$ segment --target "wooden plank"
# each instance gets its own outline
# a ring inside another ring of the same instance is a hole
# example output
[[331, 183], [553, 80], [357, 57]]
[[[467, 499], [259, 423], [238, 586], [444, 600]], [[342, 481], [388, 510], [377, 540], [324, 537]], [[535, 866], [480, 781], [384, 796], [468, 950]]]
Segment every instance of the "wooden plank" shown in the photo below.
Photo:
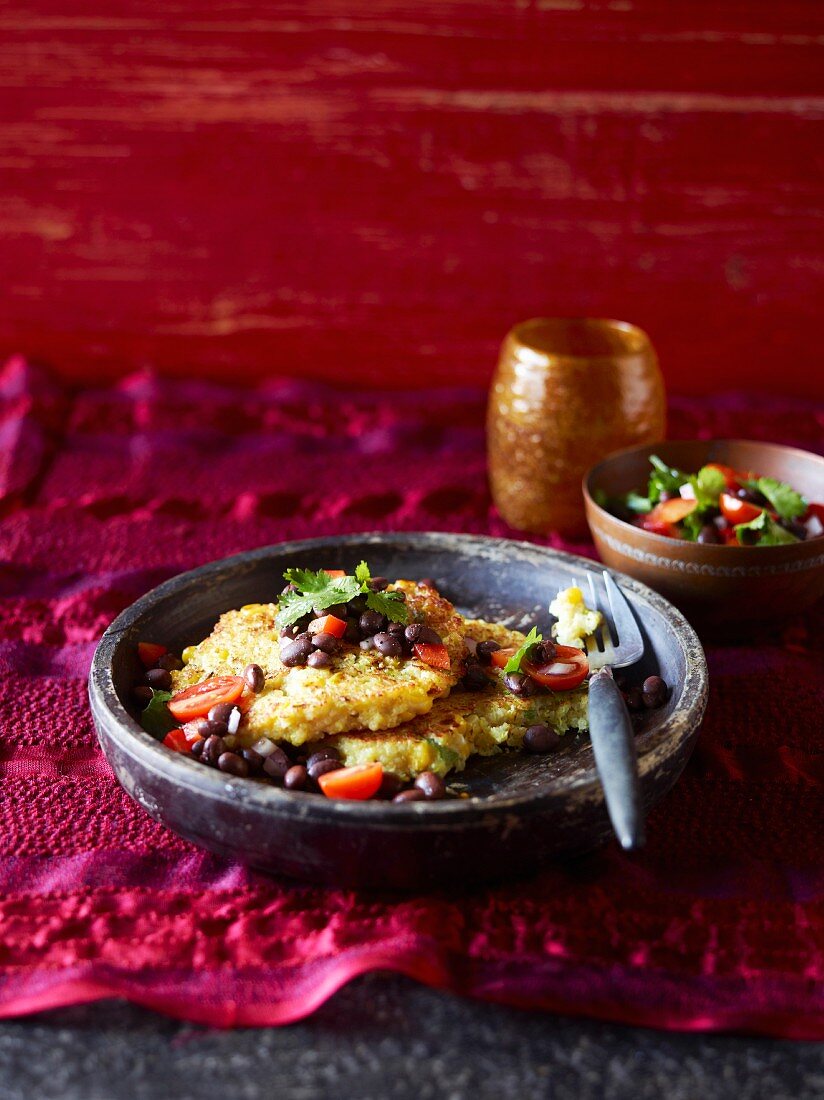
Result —
[[148, 8], [130, 0], [114, 0], [103, 13], [92, 3], [36, 2], [0, 10], [0, 353], [20, 351], [51, 363], [71, 377], [106, 377], [146, 364], [174, 373], [258, 377], [277, 372], [386, 384], [487, 380], [502, 333], [517, 319], [538, 313], [619, 315], [652, 331], [670, 387], [690, 393], [740, 386], [823, 394], [816, 339], [824, 273], [821, 167], [823, 9], [813, 4], [667, 3], [444, 3], [213, 4], [192, 16], [166, 0]]

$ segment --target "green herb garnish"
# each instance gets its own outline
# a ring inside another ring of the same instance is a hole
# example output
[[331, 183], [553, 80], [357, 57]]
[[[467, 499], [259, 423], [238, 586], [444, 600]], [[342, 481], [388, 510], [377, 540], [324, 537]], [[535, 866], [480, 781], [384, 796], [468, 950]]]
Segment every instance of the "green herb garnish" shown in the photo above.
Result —
[[780, 518], [791, 520], [801, 517], [807, 510], [807, 502], [804, 497], [787, 484], [770, 477], [760, 477], [756, 480], [742, 483], [744, 487], [761, 493], [770, 503]]
[[648, 490], [648, 497], [651, 504], [655, 504], [660, 500], [662, 493], [678, 494], [681, 486], [689, 482], [690, 478], [686, 473], [675, 468], [667, 466], [657, 455], [651, 455], [649, 460], [654, 469], [650, 476]]
[[143, 728], [146, 732], [155, 737], [160, 738], [164, 736], [178, 725], [167, 706], [172, 697], [172, 692], [153, 690], [151, 699], [140, 715], [140, 721]]
[[440, 759], [445, 766], [446, 770], [450, 770], [460, 763], [462, 759], [461, 755], [456, 751], [448, 746], [444, 745], [432, 738], [427, 738], [423, 739], [436, 750]]
[[736, 525], [734, 529], [740, 543], [744, 545], [760, 546], [779, 545], [793, 543], [800, 541], [794, 535], [775, 522], [765, 510], [757, 518], [748, 523]]
[[538, 646], [543, 640], [542, 634], [538, 632], [536, 628], [532, 627], [523, 644], [507, 662], [504, 668], [504, 675], [521, 671], [521, 665], [524, 660], [528, 660], [534, 653]]
[[279, 597], [276, 624], [281, 631], [316, 609], [322, 611], [337, 604], [345, 604], [360, 595], [365, 595], [367, 607], [383, 614], [393, 621], [408, 622], [408, 610], [401, 596], [394, 592], [372, 592], [368, 585], [371, 575], [365, 561], [357, 566], [354, 576], [332, 577], [324, 570], [314, 571], [296, 568], [288, 569], [284, 574], [284, 580], [295, 586], [296, 591], [286, 592]]

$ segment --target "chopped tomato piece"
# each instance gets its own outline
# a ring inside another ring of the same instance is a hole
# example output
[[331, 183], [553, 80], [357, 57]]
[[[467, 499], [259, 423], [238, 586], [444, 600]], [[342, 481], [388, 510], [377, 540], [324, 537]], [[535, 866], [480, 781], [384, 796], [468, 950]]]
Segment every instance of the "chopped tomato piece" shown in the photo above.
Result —
[[656, 505], [647, 518], [656, 520], [666, 525], [673, 525], [683, 520], [697, 508], [697, 500], [688, 498], [676, 497]]
[[577, 648], [555, 644], [556, 654], [552, 660], [542, 665], [536, 665], [526, 660], [522, 662], [522, 668], [533, 680], [553, 691], [566, 691], [578, 687], [583, 681], [590, 670], [585, 652]]
[[308, 627], [308, 632], [314, 634], [327, 633], [332, 635], [337, 638], [342, 638], [347, 626], [347, 622], [333, 615], [326, 615], [313, 620]]
[[449, 653], [445, 645], [441, 644], [435, 644], [419, 643], [414, 645], [413, 649], [417, 657], [426, 664], [438, 669], [445, 670], [449, 669], [451, 665]]
[[636, 521], [637, 525], [644, 530], [670, 538], [678, 538], [678, 532], [672, 524], [666, 523], [659, 519], [654, 518], [654, 511], [642, 516]]
[[139, 642], [137, 648], [138, 655], [142, 663], [148, 668], [152, 667], [158, 660], [168, 652], [167, 647], [158, 644], [146, 642]]
[[377, 793], [381, 785], [383, 776], [383, 766], [379, 763], [373, 763], [341, 768], [320, 776], [318, 780], [321, 790], [326, 797], [353, 800], [367, 800]]
[[726, 493], [721, 493], [719, 500], [721, 511], [728, 523], [734, 525], [752, 522], [762, 513], [763, 509], [751, 503]]
[[515, 647], [504, 647], [492, 652], [491, 657], [491, 663], [498, 668], [503, 669], [508, 661], [517, 651]]
[[714, 469], [720, 472], [724, 477], [727, 489], [734, 492], [740, 488], [740, 479], [746, 476], [739, 473], [729, 466], [718, 463], [707, 463], [708, 468]]
[[162, 743], [167, 747], [177, 752], [184, 753], [191, 753], [192, 748], [198, 741], [203, 740], [202, 736], [192, 730], [182, 729], [176, 729], [169, 732], [163, 739]]
[[815, 517], [824, 525], [824, 504], [812, 502], [808, 504], [807, 510], [803, 517], [805, 521]]
[[243, 693], [245, 682], [243, 677], [223, 675], [209, 678], [174, 695], [168, 704], [168, 709], [175, 718], [184, 723], [198, 717], [205, 717], [212, 706], [221, 703], [236, 703]]
[[333, 578], [341, 578], [347, 575], [344, 570], [336, 569], [323, 569], [323, 571], [329, 576]]

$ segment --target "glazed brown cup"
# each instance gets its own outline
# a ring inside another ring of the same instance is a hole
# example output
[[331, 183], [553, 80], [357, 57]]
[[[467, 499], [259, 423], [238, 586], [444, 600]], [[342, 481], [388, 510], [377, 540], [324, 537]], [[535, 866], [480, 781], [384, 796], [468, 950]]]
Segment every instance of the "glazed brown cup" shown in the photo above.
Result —
[[665, 425], [664, 390], [655, 352], [646, 333], [629, 323], [606, 319], [538, 318], [514, 326], [504, 341], [489, 396], [487, 431], [489, 474], [493, 499], [504, 520], [515, 529], [542, 534], [553, 530], [572, 535], [587, 531], [580, 486], [583, 475], [594, 462], [617, 450], [663, 437]]
[[707, 545], [666, 537], [643, 530], [617, 518], [596, 501], [619, 497], [631, 490], [642, 491], [649, 481], [649, 455], [656, 454], [669, 464], [690, 473], [712, 461], [786, 482], [811, 501], [821, 501], [824, 496], [824, 457], [786, 446], [752, 441], [727, 440], [705, 441], [694, 440], [664, 442], [632, 449], [611, 456], [591, 469], [583, 482], [588, 523], [600, 557], [607, 566], [629, 574], [661, 593], [699, 625], [731, 627], [734, 623], [785, 618], [809, 609], [824, 597], [824, 536], [785, 545], [760, 547]]

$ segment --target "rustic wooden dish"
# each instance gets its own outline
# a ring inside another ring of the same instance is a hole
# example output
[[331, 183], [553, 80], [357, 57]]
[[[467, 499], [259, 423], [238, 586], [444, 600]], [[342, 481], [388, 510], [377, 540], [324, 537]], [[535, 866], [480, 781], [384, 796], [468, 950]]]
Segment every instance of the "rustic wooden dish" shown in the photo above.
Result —
[[657, 443], [619, 452], [593, 467], [583, 481], [588, 523], [601, 558], [609, 567], [627, 573], [658, 591], [701, 626], [716, 627], [746, 621], [776, 619], [807, 610], [824, 596], [824, 538], [768, 547], [713, 546], [672, 539], [642, 530], [612, 515], [595, 501], [601, 493], [613, 498], [647, 485], [650, 454], [658, 454], [664, 461], [686, 471], [696, 471], [705, 463], [716, 462], [785, 481], [812, 501], [824, 498], [824, 458], [789, 446], [751, 441], [727, 440], [704, 441], [692, 440]]
[[[609, 838], [611, 831], [587, 738], [570, 736], [561, 752], [547, 757], [512, 753], [470, 762], [462, 777], [473, 797], [432, 803], [343, 802], [226, 775], [169, 751], [142, 730], [129, 707], [130, 691], [140, 671], [135, 648], [141, 638], [162, 642], [176, 651], [204, 636], [224, 610], [270, 598], [281, 589], [283, 569], [296, 565], [351, 569], [364, 557], [377, 574], [414, 579], [430, 575], [462, 611], [522, 626], [535, 621], [548, 627], [547, 604], [557, 591], [596, 566], [590, 561], [524, 543], [450, 534], [373, 534], [309, 540], [255, 550], [196, 569], [162, 584], [122, 613], [108, 629], [96, 650], [90, 677], [90, 700], [100, 743], [123, 787], [151, 816], [198, 845], [265, 870], [321, 882], [376, 889], [420, 889], [451, 883], [486, 880], [530, 871], [552, 857], [591, 849]], [[664, 796], [677, 779], [693, 747], [707, 699], [707, 669], [701, 645], [687, 622], [659, 596], [629, 578], [619, 579], [640, 621], [648, 651], [638, 677], [658, 672], [674, 687], [666, 707], [645, 714], [638, 740], [640, 778], [647, 808]]]

